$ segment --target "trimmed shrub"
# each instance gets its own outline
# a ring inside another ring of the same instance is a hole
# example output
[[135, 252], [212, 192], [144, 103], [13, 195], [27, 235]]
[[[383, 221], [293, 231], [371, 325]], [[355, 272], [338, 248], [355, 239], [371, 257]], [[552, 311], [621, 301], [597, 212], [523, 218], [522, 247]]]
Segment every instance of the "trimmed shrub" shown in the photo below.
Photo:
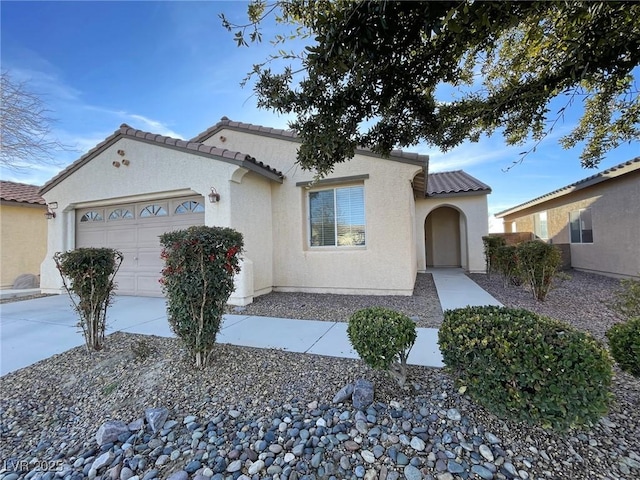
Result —
[[529, 241], [519, 244], [516, 248], [516, 256], [518, 263], [518, 273], [523, 282], [529, 286], [535, 299], [543, 302], [552, 286], [552, 282], [557, 272], [562, 260], [560, 251], [556, 246], [540, 241]]
[[572, 426], [587, 425], [598, 420], [607, 410], [610, 397], [609, 388], [612, 376], [611, 360], [606, 350], [589, 335], [561, 322], [537, 315], [526, 310], [487, 306], [446, 311], [443, 323], [439, 332], [439, 343], [445, 365], [458, 377], [458, 381], [474, 399], [498, 415], [562, 430]]
[[615, 299], [612, 308], [621, 315], [626, 318], [640, 318], [640, 280], [630, 279], [624, 279], [620, 281], [620, 289], [615, 294]]
[[635, 376], [640, 378], [640, 317], [628, 320], [629, 321], [612, 326], [606, 333], [610, 346], [612, 355], [615, 360], [623, 371], [626, 371]]
[[517, 247], [513, 245], [505, 245], [496, 248], [494, 257], [497, 271], [502, 275], [504, 286], [511, 285], [519, 286], [523, 283], [520, 275], [518, 255], [517, 254]]
[[411, 349], [417, 337], [415, 323], [407, 316], [399, 312], [380, 307], [372, 307], [357, 311], [350, 317], [347, 330], [348, 337], [353, 347], [365, 363], [375, 369], [389, 371], [401, 387], [405, 385], [407, 374], [407, 359]]
[[111, 304], [116, 286], [114, 282], [114, 278], [123, 260], [123, 255], [118, 251], [107, 248], [80, 248], [72, 251], [58, 252], [53, 257], [57, 268], [62, 276], [63, 284], [72, 301], [73, 306], [80, 318], [78, 325], [82, 330], [87, 350], [101, 350], [104, 344], [107, 308]]
[[161, 255], [165, 262], [160, 281], [168, 303], [167, 307], [168, 319], [173, 331], [185, 344], [198, 368], [202, 368], [206, 363], [215, 343], [226, 303], [234, 289], [233, 276], [240, 271], [239, 263], [243, 245], [242, 234], [230, 228], [196, 226], [163, 234], [159, 238], [163, 248]]
[[484, 251], [486, 266], [486, 272], [490, 279], [490, 277], [492, 272], [496, 270], [496, 252], [498, 248], [506, 245], [506, 242], [504, 238], [499, 236], [488, 235], [490, 236], [483, 236], [482, 238], [484, 247]]

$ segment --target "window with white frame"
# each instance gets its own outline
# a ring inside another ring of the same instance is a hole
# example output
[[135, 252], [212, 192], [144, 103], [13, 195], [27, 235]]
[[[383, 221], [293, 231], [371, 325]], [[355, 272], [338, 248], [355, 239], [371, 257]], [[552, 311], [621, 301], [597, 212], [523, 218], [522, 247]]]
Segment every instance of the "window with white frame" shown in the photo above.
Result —
[[547, 214], [546, 210], [545, 212], [539, 212], [534, 215], [534, 232], [536, 236], [542, 239], [548, 239]]
[[349, 246], [365, 246], [365, 229], [364, 186], [353, 186], [349, 187], [335, 188], [309, 192], [309, 219], [310, 243], [311, 247], [330, 246], [344, 247]]
[[570, 212], [570, 239], [571, 243], [593, 243], [593, 236], [591, 210], [589, 209], [583, 209]]

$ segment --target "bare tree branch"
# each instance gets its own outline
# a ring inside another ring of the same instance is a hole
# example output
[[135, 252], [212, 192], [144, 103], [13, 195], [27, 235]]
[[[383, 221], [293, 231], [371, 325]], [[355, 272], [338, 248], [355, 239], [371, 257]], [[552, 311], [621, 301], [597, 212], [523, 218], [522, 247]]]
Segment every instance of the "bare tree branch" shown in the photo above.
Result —
[[73, 148], [60, 142], [52, 136], [51, 129], [56, 120], [50, 116], [51, 112], [37, 93], [30, 90], [27, 82], [17, 82], [12, 79], [8, 72], [1, 72], [0, 83], [1, 100], [0, 107], [0, 165], [15, 171], [21, 171], [27, 169], [29, 165], [38, 164], [56, 165], [54, 152], [62, 150], [73, 150]]

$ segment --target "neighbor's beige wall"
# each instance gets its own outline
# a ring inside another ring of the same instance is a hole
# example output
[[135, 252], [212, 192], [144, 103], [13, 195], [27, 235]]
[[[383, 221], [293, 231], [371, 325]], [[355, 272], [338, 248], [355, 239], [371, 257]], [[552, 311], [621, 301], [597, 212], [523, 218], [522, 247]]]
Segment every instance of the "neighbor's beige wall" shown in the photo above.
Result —
[[[411, 221], [414, 202], [410, 181], [421, 170], [420, 166], [360, 155], [345, 163], [338, 164], [329, 178], [343, 177], [368, 174], [369, 178], [355, 184], [363, 184], [365, 193], [366, 247], [310, 247], [308, 236], [308, 190], [295, 183], [313, 180], [313, 174], [302, 170], [295, 162], [298, 142], [256, 135], [225, 129], [205, 143], [232, 150], [248, 153], [285, 174], [284, 184], [271, 184], [272, 194], [271, 206], [273, 231], [273, 286], [276, 291], [297, 291], [411, 295], [416, 273], [415, 239], [414, 226]], [[254, 210], [247, 205], [259, 225], [263, 205]], [[256, 271], [254, 276], [267, 278], [269, 274]]]
[[549, 240], [553, 243], [570, 243], [569, 212], [591, 207], [594, 240], [593, 244], [571, 244], [571, 259], [573, 268], [588, 270], [603, 274], [619, 276], [638, 276], [640, 271], [640, 169], [636, 171], [577, 191], [504, 217], [505, 225], [514, 221], [518, 224], [518, 231], [533, 231], [533, 214], [540, 212], [547, 211]]
[[430, 212], [440, 207], [450, 207], [460, 211], [460, 263], [465, 270], [476, 273], [485, 271], [485, 266], [482, 237], [488, 234], [488, 214], [487, 195], [473, 195], [469, 196], [437, 197], [416, 199], [416, 224], [417, 270], [424, 271], [427, 267], [425, 233], [425, 222]]
[[1, 244], [0, 279], [2, 288], [11, 287], [16, 277], [22, 274], [40, 275], [40, 265], [46, 254], [47, 236], [47, 221], [44, 215], [47, 207], [27, 204], [23, 205], [16, 205], [15, 202], [0, 204], [0, 240]]

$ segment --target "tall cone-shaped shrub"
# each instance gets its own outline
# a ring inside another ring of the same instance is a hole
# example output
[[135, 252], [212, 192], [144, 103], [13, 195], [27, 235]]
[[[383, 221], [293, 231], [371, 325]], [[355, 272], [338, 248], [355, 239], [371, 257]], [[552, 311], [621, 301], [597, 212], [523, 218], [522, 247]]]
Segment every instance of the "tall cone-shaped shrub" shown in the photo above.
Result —
[[78, 325], [83, 330], [87, 350], [102, 350], [104, 341], [106, 325], [106, 311], [112, 300], [115, 287], [114, 278], [123, 260], [123, 255], [119, 251], [107, 248], [80, 248], [72, 251], [58, 252], [53, 257], [62, 278], [64, 287], [70, 296], [74, 307], [80, 318]]
[[196, 367], [201, 368], [205, 365], [214, 346], [226, 304], [234, 288], [233, 276], [240, 271], [240, 256], [243, 246], [242, 234], [230, 228], [195, 226], [188, 229], [166, 233], [160, 236], [160, 241], [163, 247], [162, 254], [165, 264], [160, 281], [167, 299], [168, 320], [173, 331], [185, 344], [193, 358]]

